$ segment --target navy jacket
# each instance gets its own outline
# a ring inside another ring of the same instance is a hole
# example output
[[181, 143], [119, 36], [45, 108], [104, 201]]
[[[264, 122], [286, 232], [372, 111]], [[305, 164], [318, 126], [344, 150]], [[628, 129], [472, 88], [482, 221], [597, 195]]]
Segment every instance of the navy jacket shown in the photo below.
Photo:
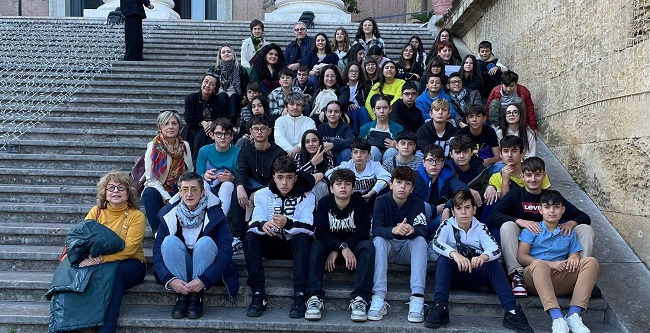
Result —
[[297, 43], [297, 39], [287, 45], [284, 54], [285, 58], [285, 62], [287, 65], [295, 63], [299, 63], [301, 59], [304, 60], [308, 57], [308, 54], [312, 51], [310, 50], [312, 43], [312, 38], [307, 35], [300, 45], [300, 47]]
[[437, 178], [438, 196], [429, 201], [431, 191], [432, 179], [428, 174], [423, 164], [418, 167], [413, 194], [422, 200], [429, 203], [433, 206], [444, 202], [446, 208], [451, 208], [453, 194], [460, 190], [469, 190], [468, 186], [463, 183], [455, 177], [451, 165], [446, 161], [443, 167]]
[[[413, 195], [409, 195], [405, 203], [400, 208], [393, 198], [392, 191], [380, 196], [376, 199], [372, 222], [372, 233], [373, 237], [381, 237], [385, 239], [413, 239], [417, 237], [427, 237], [427, 220], [425, 216], [425, 209], [423, 201]], [[392, 232], [392, 228], [405, 219], [414, 227], [414, 232], [408, 236], [394, 235]]]
[[[201, 234], [204, 237], [209, 237], [213, 239], [218, 249], [218, 253], [214, 262], [198, 277], [207, 289], [211, 287], [218, 281], [223, 279], [224, 283], [231, 298], [238, 292], [239, 286], [239, 280], [237, 268], [232, 261], [233, 250], [232, 247], [232, 235], [228, 223], [221, 207], [221, 203], [217, 197], [209, 191], [205, 191], [208, 198], [208, 205], [203, 227]], [[164, 263], [161, 251], [161, 246], [164, 238], [172, 234], [176, 234], [178, 226], [178, 220], [175, 214], [175, 209], [181, 201], [178, 193], [161, 210], [158, 215], [161, 222], [153, 247], [153, 251], [154, 273], [157, 281], [162, 284], [166, 284], [174, 277]]]

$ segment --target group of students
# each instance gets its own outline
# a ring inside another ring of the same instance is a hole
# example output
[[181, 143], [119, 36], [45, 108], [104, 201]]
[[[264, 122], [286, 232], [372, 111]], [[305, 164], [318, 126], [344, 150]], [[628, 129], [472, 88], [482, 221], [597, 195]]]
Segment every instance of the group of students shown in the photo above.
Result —
[[[381, 320], [387, 313], [388, 263], [411, 265], [408, 321], [435, 328], [449, 323], [448, 301], [450, 288], [476, 289], [490, 284], [497, 293], [505, 312], [503, 326], [521, 332], [533, 332], [514, 297], [538, 294], [552, 319], [553, 332], [588, 332], [579, 314], [586, 309], [598, 272], [598, 262], [591, 257], [593, 238], [589, 217], [551, 189], [543, 161], [536, 156], [536, 119], [530, 93], [493, 55], [489, 41], [479, 44], [479, 58], [468, 56], [460, 60], [450, 31], [442, 30], [432, 50], [425, 54], [420, 38], [412, 37], [397, 63], [385, 57], [377, 24], [371, 17], [361, 21], [354, 43], [349, 40], [345, 29], [337, 28], [331, 47], [325, 33], [310, 38], [302, 21], [292, 27], [296, 38], [284, 50], [263, 40], [264, 24], [256, 19], [251, 24], [251, 36], [243, 41], [241, 65], [231, 47], [221, 47], [216, 65], [202, 78], [200, 91], [187, 96], [183, 118], [175, 111], [162, 111], [157, 118], [158, 134], [147, 146], [142, 203], [154, 235], [154, 269], [157, 281], [178, 295], [171, 316], [175, 318], [200, 318], [203, 314], [203, 292], [215, 284], [224, 284], [232, 298], [239, 288], [237, 271], [231, 255], [243, 249], [252, 297], [247, 316], [261, 316], [266, 308], [264, 259], [293, 259], [294, 292], [289, 317], [320, 320], [324, 307], [323, 275], [340, 265], [357, 273], [349, 301], [352, 321]], [[424, 297], [428, 261], [436, 261], [434, 305], [425, 317]], [[555, 296], [573, 293], [569, 314], [562, 316]], [[459, 70], [446, 75], [445, 66], [462, 65]], [[498, 261], [505, 260], [507, 275]]]

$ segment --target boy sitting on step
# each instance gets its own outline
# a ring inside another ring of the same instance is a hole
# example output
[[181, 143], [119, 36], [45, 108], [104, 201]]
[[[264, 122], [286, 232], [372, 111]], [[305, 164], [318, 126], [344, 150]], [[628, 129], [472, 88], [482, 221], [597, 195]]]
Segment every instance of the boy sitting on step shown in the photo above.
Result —
[[[524, 278], [531, 293], [539, 295], [545, 311], [552, 317], [552, 333], [589, 333], [590, 331], [583, 323], [579, 313], [587, 309], [590, 297], [599, 272], [599, 263], [594, 257], [581, 257], [582, 248], [574, 231], [564, 232], [559, 223], [565, 210], [564, 199], [560, 193], [549, 189], [541, 195], [539, 209], [544, 221], [535, 223], [541, 231], [536, 233], [524, 228], [519, 237], [518, 260], [524, 267]], [[563, 317], [556, 297], [560, 296], [572, 293], [570, 305], [567, 315]]]
[[335, 268], [338, 256], [343, 258], [347, 269], [356, 270], [354, 286], [350, 296], [351, 321], [362, 322], [367, 320], [366, 308], [371, 299], [375, 254], [374, 247], [370, 238], [370, 213], [366, 203], [359, 193], [354, 192], [355, 175], [351, 170], [345, 169], [334, 170], [330, 178], [330, 186], [331, 194], [319, 200], [314, 218], [316, 240], [312, 242], [310, 262], [307, 309], [304, 317], [309, 320], [319, 320], [324, 307], [323, 300], [325, 294], [323, 290], [323, 283], [324, 271], [332, 272]]
[[487, 226], [477, 220], [474, 216], [477, 206], [472, 194], [465, 189], [454, 193], [452, 210], [453, 216], [443, 222], [437, 230], [432, 242], [434, 250], [440, 254], [436, 264], [434, 306], [427, 316], [425, 326], [431, 328], [438, 328], [449, 323], [448, 301], [450, 288], [461, 288], [469, 290], [475, 290], [486, 285], [490, 285], [494, 288], [505, 311], [503, 322], [504, 327], [520, 332], [533, 332], [522, 309], [517, 304], [504, 271], [497, 259], [502, 255], [499, 246], [489, 232]]
[[424, 294], [427, 264], [427, 245], [425, 239], [427, 232], [427, 224], [424, 207], [424, 202], [412, 194], [416, 175], [413, 170], [405, 166], [398, 166], [393, 171], [390, 183], [391, 192], [385, 194], [378, 197], [373, 214], [372, 227], [373, 243], [375, 247], [375, 270], [373, 280], [373, 294], [370, 308], [368, 312], [368, 320], [380, 321], [387, 312], [388, 305], [385, 301], [387, 290], [387, 275], [388, 263], [410, 264], [410, 286], [411, 292], [408, 315], [408, 322], [421, 323], [424, 319]]
[[310, 192], [314, 185], [314, 178], [309, 174], [297, 171], [295, 161], [289, 156], [280, 156], [273, 163], [273, 181], [269, 183], [269, 187], [262, 189], [256, 193], [254, 200], [254, 209], [249, 228], [243, 243], [243, 247], [248, 275], [247, 283], [252, 292], [252, 299], [247, 312], [247, 316], [252, 317], [261, 316], [265, 310], [268, 302], [265, 292], [265, 277], [262, 257], [269, 259], [293, 259], [294, 301], [289, 314], [291, 318], [303, 318], [305, 314], [305, 294], [308, 280], [309, 254], [312, 237], [314, 230], [313, 223], [315, 203], [314, 195]]

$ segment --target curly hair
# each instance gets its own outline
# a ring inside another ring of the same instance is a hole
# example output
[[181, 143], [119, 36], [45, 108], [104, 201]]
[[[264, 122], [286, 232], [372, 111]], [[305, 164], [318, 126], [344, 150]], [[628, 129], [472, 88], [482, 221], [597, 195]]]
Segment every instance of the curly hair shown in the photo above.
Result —
[[127, 196], [127, 204], [130, 209], [139, 209], [139, 204], [136, 197], [136, 191], [132, 177], [128, 175], [115, 170], [113, 170], [101, 177], [97, 184], [97, 188], [96, 203], [99, 208], [106, 209], [108, 204], [106, 199], [107, 185], [110, 182], [118, 183], [122, 185], [126, 186]]

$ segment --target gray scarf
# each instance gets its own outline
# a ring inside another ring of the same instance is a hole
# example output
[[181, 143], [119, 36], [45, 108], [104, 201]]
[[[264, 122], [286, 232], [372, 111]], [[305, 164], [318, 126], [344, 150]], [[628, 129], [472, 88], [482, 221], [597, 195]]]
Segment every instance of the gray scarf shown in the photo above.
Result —
[[241, 86], [240, 88], [241, 83], [239, 75], [239, 69], [236, 65], [234, 60], [230, 62], [222, 62], [220, 65], [221, 75], [220, 80], [221, 78], [221, 85], [226, 92], [231, 84], [233, 86], [237, 94], [241, 95]]
[[182, 200], [177, 207], [176, 211], [176, 215], [180, 223], [181, 227], [186, 228], [194, 228], [198, 226], [203, 222], [203, 218], [206, 211], [207, 205], [207, 197], [204, 195], [200, 200], [198, 206], [194, 210], [190, 210], [185, 204]]
[[503, 89], [503, 85], [501, 88], [501, 98], [500, 103], [503, 108], [504, 108], [513, 103], [514, 98], [518, 97], [518, 94], [516, 88], [512, 95], [506, 95]]

